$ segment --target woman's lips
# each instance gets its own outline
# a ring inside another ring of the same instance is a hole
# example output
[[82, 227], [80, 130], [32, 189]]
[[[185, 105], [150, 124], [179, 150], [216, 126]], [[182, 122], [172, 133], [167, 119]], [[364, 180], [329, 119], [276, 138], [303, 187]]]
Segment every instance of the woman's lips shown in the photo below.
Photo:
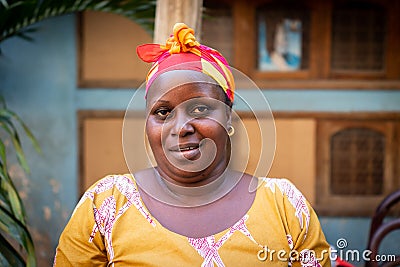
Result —
[[184, 159], [181, 157], [183, 157], [189, 160], [194, 160], [200, 157], [201, 152], [200, 151], [200, 145], [198, 144], [180, 144], [180, 145], [172, 147], [169, 150], [174, 157], [178, 159]]

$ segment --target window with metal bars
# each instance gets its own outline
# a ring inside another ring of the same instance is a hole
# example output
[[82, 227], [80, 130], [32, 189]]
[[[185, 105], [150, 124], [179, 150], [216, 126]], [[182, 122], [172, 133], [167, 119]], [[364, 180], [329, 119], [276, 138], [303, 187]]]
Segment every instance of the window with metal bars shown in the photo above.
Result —
[[331, 137], [331, 171], [330, 184], [331, 192], [336, 195], [378, 195], [383, 193], [384, 173], [385, 141], [385, 137], [381, 132], [366, 128], [348, 128], [338, 132]]
[[372, 3], [358, 1], [358, 2], [335, 3], [332, 14], [332, 36], [331, 67], [333, 71], [384, 71], [385, 59], [386, 35], [387, 27], [386, 23], [387, 17], [385, 9], [380, 5]]

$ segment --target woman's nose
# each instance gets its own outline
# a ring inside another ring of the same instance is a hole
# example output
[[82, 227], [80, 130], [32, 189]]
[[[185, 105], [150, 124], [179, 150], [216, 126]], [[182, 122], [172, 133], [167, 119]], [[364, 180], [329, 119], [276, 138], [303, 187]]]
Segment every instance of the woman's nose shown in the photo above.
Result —
[[193, 118], [192, 118], [185, 113], [187, 112], [181, 111], [175, 111], [173, 118], [169, 123], [171, 123], [171, 134], [175, 136], [177, 135], [181, 137], [183, 137], [194, 132], [194, 128], [192, 124], [192, 122]]

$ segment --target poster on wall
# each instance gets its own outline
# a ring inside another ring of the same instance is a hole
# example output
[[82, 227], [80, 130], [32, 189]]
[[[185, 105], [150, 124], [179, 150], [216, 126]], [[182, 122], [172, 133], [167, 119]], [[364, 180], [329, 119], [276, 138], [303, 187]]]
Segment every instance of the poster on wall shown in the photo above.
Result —
[[258, 69], [262, 71], [293, 71], [301, 69], [302, 33], [302, 25], [301, 20], [285, 18], [274, 25], [267, 25], [266, 20], [261, 17], [258, 24]]

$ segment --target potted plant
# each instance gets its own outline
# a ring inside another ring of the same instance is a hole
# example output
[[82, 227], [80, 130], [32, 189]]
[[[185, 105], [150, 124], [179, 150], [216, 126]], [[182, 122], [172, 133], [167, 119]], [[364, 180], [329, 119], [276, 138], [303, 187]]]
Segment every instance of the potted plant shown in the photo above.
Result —
[[[40, 151], [39, 145], [29, 129], [17, 114], [7, 108], [4, 100], [0, 95], [0, 133], [0, 158], [0, 266], [36, 266], [36, 261], [33, 241], [28, 228], [24, 207], [13, 182], [7, 167], [6, 146], [6, 141], [10, 141], [17, 157], [19, 164], [25, 172], [30, 172], [21, 144], [20, 135], [21, 130], [31, 141], [36, 150]], [[26, 0], [22, 1], [0, 0], [0, 53], [1, 51], [1, 42], [12, 37], [19, 37], [33, 42], [32, 33], [38, 30], [31, 25], [47, 18], [88, 10], [111, 12], [130, 18], [144, 27], [147, 31], [152, 31], [154, 23], [156, 1], [142, 0], [106, 0], [102, 1], [96, 0]]]

